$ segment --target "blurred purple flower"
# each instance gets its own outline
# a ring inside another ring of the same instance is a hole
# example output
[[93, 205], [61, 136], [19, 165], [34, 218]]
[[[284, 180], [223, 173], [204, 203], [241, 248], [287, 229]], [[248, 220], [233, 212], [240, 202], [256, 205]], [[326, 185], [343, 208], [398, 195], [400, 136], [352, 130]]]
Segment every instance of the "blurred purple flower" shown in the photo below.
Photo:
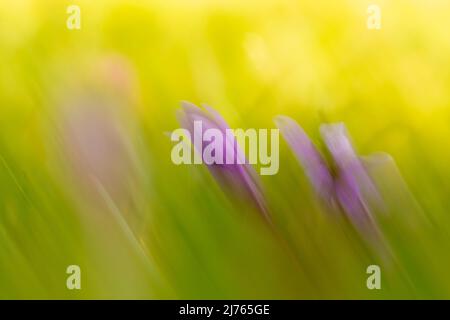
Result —
[[304, 168], [308, 177], [312, 184], [317, 194], [327, 203], [332, 204], [334, 195], [333, 192], [333, 178], [324, 159], [301, 127], [291, 118], [284, 116], [279, 116], [274, 119], [276, 125], [287, 142]]
[[345, 128], [344, 124], [325, 124], [320, 127], [321, 134], [332, 157], [334, 172], [332, 172], [322, 156], [300, 126], [291, 118], [284, 116], [279, 116], [274, 120], [277, 126], [297, 157], [304, 169], [316, 192], [331, 208], [338, 204], [357, 228], [361, 231], [372, 232], [374, 227], [371, 208], [381, 202], [378, 191], [370, 178], [353, 148]]
[[[245, 156], [239, 147], [233, 134], [228, 131], [229, 127], [220, 114], [210, 107], [203, 105], [202, 109], [188, 102], [182, 102], [182, 107], [177, 113], [178, 118], [182, 127], [190, 132], [192, 142], [199, 141], [203, 145], [194, 145], [194, 147], [203, 158], [202, 150], [211, 142], [203, 142], [202, 137], [194, 137], [194, 122], [201, 121], [202, 125], [202, 136], [204, 131], [214, 128], [220, 130], [223, 135], [223, 159], [222, 164], [214, 163], [206, 165], [210, 172], [223, 188], [241, 198], [250, 199], [261, 212], [265, 218], [269, 218], [267, 209], [258, 177], [252, 166], [245, 161], [236, 162], [237, 159], [245, 159]], [[226, 159], [234, 159], [233, 164], [228, 164]], [[206, 159], [202, 159], [205, 164]]]
[[337, 175], [335, 185], [335, 192], [340, 204], [351, 219], [360, 228], [368, 229], [372, 223], [371, 209], [373, 204], [379, 199], [378, 192], [371, 178], [370, 178], [353, 148], [343, 123], [335, 124], [321, 125], [320, 130], [323, 138], [328, 149], [334, 160], [337, 170]]
[[75, 178], [82, 190], [86, 191], [87, 197], [92, 197], [96, 188], [91, 179], [96, 178], [116, 200], [125, 199], [128, 194], [126, 184], [131, 172], [131, 160], [127, 140], [118, 121], [110, 111], [109, 105], [105, 104], [103, 100], [90, 97], [80, 97], [70, 100], [65, 107], [61, 120], [65, 151]]

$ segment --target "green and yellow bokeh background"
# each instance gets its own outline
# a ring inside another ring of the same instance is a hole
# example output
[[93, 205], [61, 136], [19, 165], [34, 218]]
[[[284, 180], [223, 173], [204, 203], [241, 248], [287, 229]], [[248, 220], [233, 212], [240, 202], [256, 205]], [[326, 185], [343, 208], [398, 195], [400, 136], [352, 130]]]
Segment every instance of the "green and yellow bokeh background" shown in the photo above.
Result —
[[[401, 298], [450, 298], [450, 165], [450, 3], [444, 0], [348, 1], [304, 0], [213, 1], [199, 0], [95, 0], [20, 0], [0, 2], [0, 299], [182, 298], [186, 299], [245, 298], [360, 298], [364, 299]], [[210, 104], [235, 128], [274, 128], [273, 117], [281, 113], [294, 118], [320, 147], [319, 125], [324, 122], [344, 121], [360, 155], [381, 151], [391, 154], [405, 183], [393, 179], [392, 211], [381, 226], [397, 259], [388, 264], [369, 252], [358, 235], [330, 218], [316, 202], [307, 179], [286, 144], [281, 141], [280, 168], [278, 175], [261, 177], [276, 229], [275, 233], [244, 205], [228, 198], [203, 166], [174, 166], [170, 160], [171, 142], [166, 134], [179, 126], [175, 114], [182, 100]], [[382, 270], [382, 290], [366, 289], [366, 266], [380, 263]], [[382, 9], [382, 29], [367, 29], [367, 7], [374, 2]], [[66, 289], [67, 265], [80, 265], [82, 290]], [[81, 10], [81, 30], [68, 30], [66, 7], [77, 4]]]

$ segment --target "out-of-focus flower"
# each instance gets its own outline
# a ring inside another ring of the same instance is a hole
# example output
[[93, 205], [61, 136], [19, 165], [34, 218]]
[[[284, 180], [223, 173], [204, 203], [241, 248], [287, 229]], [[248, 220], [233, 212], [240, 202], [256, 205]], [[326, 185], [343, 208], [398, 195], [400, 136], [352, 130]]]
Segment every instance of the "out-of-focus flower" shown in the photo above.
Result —
[[70, 164], [74, 171], [76, 179], [79, 185], [86, 191], [88, 196], [96, 189], [92, 182], [92, 178], [97, 179], [116, 200], [122, 199], [126, 193], [126, 187], [127, 176], [130, 171], [130, 157], [125, 136], [121, 131], [119, 123], [108, 110], [108, 109], [101, 100], [90, 98], [85, 98], [72, 101], [69, 107], [67, 107], [62, 120], [64, 145]]
[[135, 68], [133, 66], [130, 60], [120, 54], [114, 53], [112, 54], [104, 55], [94, 61], [92, 68], [92, 79], [94, 79], [99, 87], [108, 92], [116, 100], [122, 102], [124, 108], [137, 107], [140, 96], [140, 91]]
[[61, 111], [59, 123], [63, 144], [63, 149], [71, 170], [74, 174], [75, 185], [85, 192], [88, 199], [95, 196], [97, 189], [92, 180], [98, 181], [118, 204], [130, 203], [132, 198], [130, 189], [137, 182], [136, 167], [136, 157], [130, 136], [133, 132], [135, 122], [136, 110], [129, 106], [136, 106], [136, 94], [138, 94], [135, 71], [128, 59], [118, 54], [111, 54], [94, 58], [94, 63], [88, 64], [89, 70], [83, 70], [88, 76], [88, 80], [83, 81], [81, 76], [76, 74], [74, 86], [62, 91], [59, 104]]
[[379, 200], [378, 191], [362, 164], [353, 148], [343, 123], [336, 124], [327, 124], [321, 125], [320, 130], [326, 145], [334, 161], [337, 171], [335, 186], [335, 192], [340, 204], [355, 225], [361, 229], [370, 230], [372, 223], [371, 209], [376, 205]]
[[275, 123], [283, 136], [293, 151], [303, 167], [316, 192], [326, 203], [331, 204], [334, 202], [333, 183], [333, 178], [323, 157], [301, 127], [291, 118], [284, 116], [279, 116], [275, 118]]
[[302, 165], [316, 192], [325, 202], [328, 206], [335, 208], [336, 204], [343, 210], [353, 224], [362, 232], [366, 234], [371, 233], [376, 230], [373, 219], [371, 208], [380, 207], [381, 203], [378, 191], [353, 148], [343, 123], [321, 125], [320, 131], [333, 161], [333, 172], [329, 167], [317, 149], [299, 125], [291, 118], [284, 116], [278, 116], [274, 121]]
[[[245, 156], [239, 147], [235, 137], [228, 129], [230, 129], [225, 120], [213, 108], [204, 105], [202, 109], [188, 102], [182, 102], [182, 107], [177, 114], [179, 120], [182, 127], [190, 132], [192, 141], [196, 150], [203, 157], [202, 150], [211, 142], [204, 142], [201, 137], [195, 137], [194, 122], [200, 121], [202, 124], [202, 133], [209, 129], [217, 129], [221, 131], [223, 135], [223, 161], [207, 165], [210, 172], [223, 188], [232, 193], [236, 196], [245, 199], [250, 199], [256, 206], [265, 218], [269, 218], [266, 204], [262, 192], [261, 186], [257, 175], [252, 166], [245, 161]], [[234, 159], [232, 164], [227, 163], [226, 159]], [[195, 145], [195, 141], [199, 141], [203, 145]], [[235, 161], [240, 158], [242, 161]]]

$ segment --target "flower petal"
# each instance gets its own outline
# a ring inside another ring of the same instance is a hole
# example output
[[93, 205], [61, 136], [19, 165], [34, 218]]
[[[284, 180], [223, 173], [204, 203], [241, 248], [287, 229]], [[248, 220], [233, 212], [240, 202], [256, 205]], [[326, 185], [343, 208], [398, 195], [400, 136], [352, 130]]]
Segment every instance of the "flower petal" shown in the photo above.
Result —
[[[268, 218], [268, 210], [262, 193], [262, 189], [257, 175], [253, 167], [245, 161], [245, 157], [238, 145], [236, 139], [231, 132], [228, 125], [218, 112], [210, 107], [206, 106], [202, 109], [188, 102], [182, 102], [182, 108], [178, 113], [178, 117], [181, 125], [191, 133], [191, 140], [194, 136], [194, 121], [201, 121], [203, 130], [202, 135], [205, 130], [210, 129], [217, 129], [221, 131], [223, 135], [223, 160], [221, 164], [214, 163], [207, 165], [210, 171], [218, 182], [228, 191], [240, 196], [244, 195], [244, 197], [250, 198], [256, 205], [266, 218]], [[204, 143], [200, 146], [195, 146], [196, 150], [201, 154], [203, 149], [210, 142]], [[227, 163], [226, 159], [233, 159], [233, 163]], [[243, 163], [238, 163], [236, 159], [241, 159]]]
[[315, 190], [319, 196], [329, 204], [333, 203], [333, 178], [325, 161], [322, 156], [301, 127], [297, 123], [296, 121], [286, 116], [277, 116], [274, 121], [286, 141], [289, 145], [304, 169]]

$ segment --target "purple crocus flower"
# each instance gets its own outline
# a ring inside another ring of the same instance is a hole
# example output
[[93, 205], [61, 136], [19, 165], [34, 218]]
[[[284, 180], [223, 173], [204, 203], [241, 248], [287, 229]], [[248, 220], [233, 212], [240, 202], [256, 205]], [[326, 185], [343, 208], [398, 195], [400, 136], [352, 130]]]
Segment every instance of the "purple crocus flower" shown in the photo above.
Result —
[[96, 178], [115, 199], [123, 199], [128, 192], [124, 188], [125, 172], [131, 172], [131, 157], [128, 146], [128, 141], [123, 133], [123, 128], [111, 112], [108, 105], [101, 98], [80, 97], [70, 101], [65, 107], [61, 121], [61, 128], [65, 150], [77, 181], [84, 190], [88, 190], [87, 195], [91, 196], [92, 188], [96, 188], [92, 183], [92, 178]]
[[317, 194], [328, 204], [332, 204], [334, 200], [333, 187], [333, 178], [324, 159], [315, 146], [308, 137], [302, 128], [291, 118], [284, 116], [279, 116], [274, 119], [276, 125], [287, 142], [304, 168], [307, 176], [311, 182]]
[[[228, 130], [229, 126], [219, 113], [210, 107], [204, 105], [200, 108], [189, 102], [182, 102], [182, 108], [178, 111], [177, 115], [182, 127], [190, 132], [191, 137], [194, 147], [211, 173], [221, 186], [227, 190], [242, 198], [251, 200], [263, 215], [265, 218], [269, 219], [268, 212], [258, 177], [252, 166], [245, 161], [245, 156], [239, 147], [233, 134]], [[207, 129], [217, 129], [222, 132], [223, 140], [223, 150], [222, 154], [223, 160], [219, 163], [212, 163], [203, 157], [202, 150], [213, 142], [203, 141], [202, 137], [197, 137], [193, 134], [198, 134], [198, 130], [194, 130], [194, 125], [200, 121], [202, 125], [201, 136]], [[229, 159], [233, 159], [231, 164]]]
[[334, 160], [337, 170], [337, 174], [335, 184], [335, 192], [340, 204], [356, 226], [362, 229], [370, 230], [372, 223], [371, 209], [375, 203], [379, 200], [378, 192], [372, 180], [367, 173], [355, 151], [353, 148], [343, 123], [336, 124], [327, 124], [321, 125], [320, 130], [323, 138], [328, 149]]
[[344, 211], [351, 221], [358, 229], [366, 234], [375, 230], [371, 212], [372, 208], [381, 201], [376, 188], [355, 152], [346, 131], [344, 124], [325, 124], [321, 126], [320, 131], [333, 161], [334, 172], [333, 173], [317, 149], [296, 121], [286, 116], [277, 116], [275, 122], [283, 136], [292, 149], [304, 169], [316, 192], [329, 206], [334, 208], [336, 204]]

